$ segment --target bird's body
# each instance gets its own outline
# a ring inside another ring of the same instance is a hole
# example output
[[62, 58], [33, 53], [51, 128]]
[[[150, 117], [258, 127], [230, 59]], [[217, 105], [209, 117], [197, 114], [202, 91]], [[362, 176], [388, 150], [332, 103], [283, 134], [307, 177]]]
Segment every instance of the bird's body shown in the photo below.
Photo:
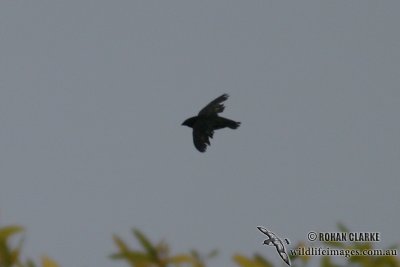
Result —
[[209, 138], [213, 138], [214, 131], [220, 129], [227, 127], [232, 129], [236, 129], [240, 126], [240, 122], [237, 122], [217, 115], [223, 111], [225, 107], [220, 103], [228, 99], [228, 94], [224, 94], [211, 102], [200, 111], [197, 116], [191, 117], [186, 120], [181, 124], [189, 127], [193, 129], [193, 141], [196, 148], [198, 150], [205, 153], [207, 145], [211, 145], [210, 144]]

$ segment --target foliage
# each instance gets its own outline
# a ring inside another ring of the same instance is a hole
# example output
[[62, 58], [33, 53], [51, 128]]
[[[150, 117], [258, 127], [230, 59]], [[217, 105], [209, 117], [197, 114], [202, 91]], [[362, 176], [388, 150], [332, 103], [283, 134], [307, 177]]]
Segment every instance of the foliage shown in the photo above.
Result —
[[[339, 265], [335, 259], [344, 257], [327, 256], [317, 257], [320, 258], [319, 266], [324, 267], [344, 267], [348, 266], [369, 267], [400, 267], [400, 260], [395, 256], [389, 255], [391, 256], [350, 256], [345, 259], [345, 265]], [[372, 242], [333, 242], [329, 241], [320, 243], [321, 247], [325, 246], [331, 248], [337, 248], [343, 250], [353, 251], [372, 250], [374, 249]], [[234, 254], [233, 260], [241, 267], [272, 267], [273, 265], [261, 256], [255, 253], [253, 257], [247, 257], [240, 254]], [[311, 256], [298, 256], [291, 256], [292, 266], [308, 266]], [[339, 232], [351, 232], [342, 223], [337, 225]], [[312, 247], [308, 244], [301, 242], [292, 249]], [[383, 250], [397, 249], [396, 247], [392, 247]]]
[[[138, 242], [141, 248], [137, 249], [133, 249], [128, 246], [126, 242], [116, 235], [112, 236], [118, 251], [110, 256], [111, 259], [125, 261], [130, 267], [181, 267], [185, 266], [194, 267], [205, 267], [208, 260], [216, 256], [218, 252], [214, 250], [207, 254], [200, 254], [197, 250], [192, 250], [186, 253], [171, 254], [168, 244], [163, 241], [156, 243], [151, 242], [147, 236], [137, 229], [133, 229], [133, 235]], [[35, 264], [32, 260], [29, 259], [23, 262], [21, 259], [21, 252], [23, 244], [23, 236], [24, 230], [21, 226], [15, 225], [0, 227], [0, 267], [58, 267], [59, 265], [53, 260], [46, 256], [42, 256], [40, 265]], [[317, 257], [319, 260], [319, 266], [324, 267], [343, 267], [347, 266], [362, 267], [400, 267], [400, 262], [397, 256], [364, 256], [350, 255], [344, 260], [344, 265], [337, 262], [337, 259], [344, 257], [330, 256]], [[235, 264], [240, 267], [274, 267], [274, 265], [262, 255], [257, 253], [250, 257], [239, 253], [235, 253], [232, 258]], [[320, 242], [319, 245], [344, 250], [354, 250], [361, 251], [366, 249], [370, 250], [374, 249], [373, 242], [327, 242]], [[310, 262], [311, 256], [292, 256], [291, 257], [292, 266], [296, 267], [300, 266], [304, 267], [309, 266]], [[301, 242], [298, 245], [287, 249], [292, 250], [310, 247], [309, 244]], [[340, 224], [338, 226], [339, 231], [348, 233], [350, 231], [344, 226]], [[19, 235], [16, 245], [11, 245], [10, 240]], [[398, 249], [394, 245], [386, 250], [391, 250]], [[282, 261], [282, 266], [287, 266]]]
[[134, 229], [133, 234], [136, 238], [142, 247], [143, 251], [131, 249], [123, 240], [116, 235], [113, 236], [114, 241], [119, 251], [111, 255], [111, 259], [124, 260], [132, 267], [150, 267], [157, 266], [161, 267], [174, 266], [178, 267], [182, 266], [205, 267], [205, 260], [213, 257], [217, 255], [217, 251], [214, 250], [204, 257], [201, 256], [198, 251], [193, 250], [188, 253], [182, 253], [174, 255], [171, 255], [169, 247], [166, 243], [162, 241], [157, 244], [153, 244], [143, 233], [136, 229]]
[[[377, 255], [365, 256], [352, 255], [347, 258], [347, 263], [352, 266], [371, 267], [400, 267], [400, 262], [398, 258], [393, 255], [381, 256]], [[351, 251], [375, 250], [372, 242], [348, 242], [350, 243], [342, 242], [323, 242], [323, 244], [333, 247], [339, 248]], [[323, 257], [321, 261], [321, 267], [343, 267], [340, 265], [333, 263], [332, 259], [328, 257]], [[338, 223], [338, 228], [341, 232], [350, 233], [349, 229], [342, 224]], [[384, 251], [393, 250], [397, 248], [395, 246], [382, 250]]]
[[[133, 230], [134, 235], [141, 245], [143, 250], [137, 250], [129, 248], [121, 238], [114, 236], [114, 241], [120, 251], [111, 256], [111, 258], [125, 261], [132, 267], [153, 267], [182, 266], [205, 267], [207, 259], [216, 255], [215, 251], [204, 257], [200, 257], [198, 252], [193, 251], [189, 253], [170, 256], [168, 246], [163, 241], [154, 246], [145, 235], [138, 230]], [[339, 256], [323, 256], [315, 258], [319, 258], [319, 266], [324, 267], [343, 267], [347, 266], [370, 267], [400, 267], [400, 262], [396, 256], [350, 256], [346, 258]], [[275, 267], [272, 263], [263, 256], [257, 253], [250, 257], [239, 253], [235, 253], [232, 258], [235, 264], [240, 267]], [[360, 251], [366, 249], [373, 249], [373, 242], [323, 242], [318, 245], [331, 248], [335, 248]], [[300, 266], [305, 267], [310, 265], [311, 256], [303, 255], [294, 256], [290, 255], [292, 266]], [[302, 242], [289, 249], [293, 250], [310, 247], [310, 244]], [[338, 224], [338, 230], [341, 232], [350, 232], [343, 224]], [[341, 265], [337, 263], [337, 259], [345, 259], [345, 265]], [[281, 266], [287, 266], [283, 261]], [[394, 247], [388, 249], [394, 249]]]
[[[0, 227], [0, 267], [36, 267], [35, 263], [31, 260], [28, 259], [25, 263], [21, 263], [20, 256], [21, 252], [23, 243], [23, 238], [20, 238], [17, 247], [11, 247], [10, 240], [14, 235], [21, 234], [25, 231], [21, 226], [13, 225], [10, 226]], [[41, 267], [58, 267], [59, 265], [53, 260], [46, 256], [42, 256], [42, 262]]]

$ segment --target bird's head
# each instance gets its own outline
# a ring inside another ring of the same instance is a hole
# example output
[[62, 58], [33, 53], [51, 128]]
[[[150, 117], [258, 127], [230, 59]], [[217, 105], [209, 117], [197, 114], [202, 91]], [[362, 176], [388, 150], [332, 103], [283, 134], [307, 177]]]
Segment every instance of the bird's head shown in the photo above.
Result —
[[187, 119], [180, 125], [190, 127], [192, 128], [194, 124], [197, 119], [197, 117], [192, 117]]

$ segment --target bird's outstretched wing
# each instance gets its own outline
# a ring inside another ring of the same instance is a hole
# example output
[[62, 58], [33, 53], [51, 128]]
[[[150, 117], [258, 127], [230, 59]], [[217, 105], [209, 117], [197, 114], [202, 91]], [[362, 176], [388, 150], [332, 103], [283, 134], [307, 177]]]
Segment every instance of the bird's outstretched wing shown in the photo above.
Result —
[[[276, 249], [281, 258], [290, 266], [291, 266], [290, 258], [289, 257], [285, 247], [282, 242], [280, 238], [279, 238], [272, 232], [263, 227], [259, 226], [257, 228], [263, 233], [269, 237], [270, 238], [266, 240], [265, 239], [264, 244], [271, 245], [275, 246]], [[286, 238], [285, 241], [289, 244], [288, 240]]]
[[220, 113], [224, 111], [225, 106], [222, 104], [220, 103], [227, 100], [229, 96], [228, 94], [223, 94], [212, 101], [201, 110], [200, 111], [198, 114], [200, 116], [205, 116]]
[[193, 139], [194, 145], [198, 151], [202, 152], [206, 152], [207, 145], [210, 145], [210, 138], [213, 138], [214, 130], [210, 129], [204, 125], [198, 124], [193, 127]]

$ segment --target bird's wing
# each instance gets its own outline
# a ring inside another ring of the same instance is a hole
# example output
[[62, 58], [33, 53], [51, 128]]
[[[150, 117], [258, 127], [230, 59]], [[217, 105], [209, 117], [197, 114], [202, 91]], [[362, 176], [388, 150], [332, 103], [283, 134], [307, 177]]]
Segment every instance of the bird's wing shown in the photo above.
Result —
[[202, 127], [202, 125], [195, 125], [193, 128], [193, 139], [194, 145], [198, 151], [203, 152], [205, 152], [208, 144], [209, 145], [210, 145], [210, 141], [209, 138], [212, 138], [214, 133], [212, 129], [207, 129], [209, 128]]
[[289, 257], [286, 251], [286, 250], [284, 251], [278, 252], [282, 259], [290, 266], [291, 266], [291, 262]]
[[212, 101], [201, 110], [200, 111], [198, 114], [199, 115], [210, 115], [219, 113], [223, 112], [224, 108], [225, 108], [223, 104], [220, 103], [228, 99], [229, 95], [228, 94], [224, 94], [220, 96]]
[[256, 227], [263, 233], [269, 237], [270, 238], [275, 238], [275, 235], [271, 232], [265, 228], [260, 226]]
[[291, 264], [290, 259], [288, 255], [285, 247], [280, 239], [277, 239], [274, 244], [278, 253], [285, 262], [290, 266], [291, 266]]

